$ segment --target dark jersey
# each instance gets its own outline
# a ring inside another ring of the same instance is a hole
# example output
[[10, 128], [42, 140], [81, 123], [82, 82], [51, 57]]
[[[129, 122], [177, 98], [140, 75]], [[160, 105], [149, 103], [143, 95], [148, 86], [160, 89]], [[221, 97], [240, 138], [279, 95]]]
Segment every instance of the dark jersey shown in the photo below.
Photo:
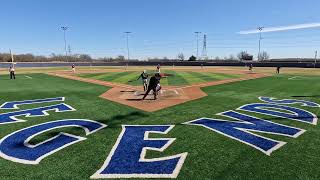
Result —
[[160, 82], [160, 78], [158, 78], [154, 76], [152, 76], [149, 81], [149, 88], [156, 88], [157, 86]]
[[143, 79], [147, 79], [148, 78], [148, 74], [144, 73], [143, 73], [139, 76]]
[[137, 80], [139, 80], [141, 78], [144, 80], [148, 78], [148, 74], [147, 73], [144, 73], [140, 74], [140, 75]]

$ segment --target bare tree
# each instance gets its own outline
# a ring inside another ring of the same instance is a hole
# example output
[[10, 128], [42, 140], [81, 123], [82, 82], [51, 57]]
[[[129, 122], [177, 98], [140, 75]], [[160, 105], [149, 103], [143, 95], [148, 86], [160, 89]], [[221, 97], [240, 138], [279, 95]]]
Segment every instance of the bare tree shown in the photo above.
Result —
[[238, 53], [237, 57], [239, 60], [243, 60], [246, 55], [247, 57], [248, 53], [245, 51], [240, 51], [242, 52]]
[[116, 60], [120, 61], [124, 61], [125, 59], [126, 58], [122, 55], [118, 55], [120, 56], [116, 57]]
[[79, 57], [80, 60], [83, 61], [92, 61], [92, 59], [90, 55], [85, 54], [81, 54]]
[[196, 61], [198, 59], [193, 55], [191, 56], [190, 56], [188, 61]]
[[260, 60], [262, 61], [267, 60], [271, 57], [270, 56], [266, 51], [263, 51], [260, 56]]
[[186, 58], [185, 57], [183, 53], [179, 53], [177, 57], [177, 58], [182, 61]]
[[236, 60], [235, 56], [232, 54], [230, 54], [228, 60]]
[[252, 60], [253, 58], [254, 57], [246, 52], [248, 51], [240, 51], [242, 52], [238, 53], [237, 58], [240, 60]]
[[10, 62], [11, 61], [11, 57], [10, 54], [6, 53], [1, 53], [0, 56], [0, 61], [3, 62]]

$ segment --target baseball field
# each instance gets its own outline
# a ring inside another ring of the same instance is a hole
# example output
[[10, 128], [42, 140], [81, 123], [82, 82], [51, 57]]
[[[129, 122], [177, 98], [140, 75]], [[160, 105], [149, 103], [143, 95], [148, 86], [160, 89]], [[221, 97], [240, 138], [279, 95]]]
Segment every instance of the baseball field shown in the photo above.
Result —
[[1, 70], [0, 81], [0, 168], [1, 179], [67, 179], [132, 178], [147, 179], [151, 178], [202, 179], [320, 179], [320, 127], [316, 124], [320, 113], [320, 71], [316, 69], [282, 68], [280, 74], [275, 74], [275, 68], [254, 68], [253, 73], [242, 67], [161, 67], [161, 73], [168, 75], [160, 80], [162, 88], [156, 101], [151, 94], [145, 101], [140, 100], [143, 94], [142, 83], [138, 78], [145, 68], [150, 75], [155, 72], [155, 67], [77, 67], [75, 74], [68, 66], [58, 68], [16, 68], [17, 79], [10, 80], [5, 70]]

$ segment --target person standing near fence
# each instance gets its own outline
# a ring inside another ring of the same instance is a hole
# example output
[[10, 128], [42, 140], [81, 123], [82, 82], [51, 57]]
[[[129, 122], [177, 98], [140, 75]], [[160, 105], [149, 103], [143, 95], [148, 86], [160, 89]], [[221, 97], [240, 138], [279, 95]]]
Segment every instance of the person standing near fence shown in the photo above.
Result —
[[278, 74], [280, 74], [280, 68], [282, 67], [278, 66], [277, 65], [276, 72]]
[[160, 64], [158, 64], [156, 68], [156, 73], [160, 73], [159, 74], [161, 73], [160, 67]]
[[10, 65], [9, 70], [10, 75], [10, 79], [16, 79], [15, 74], [15, 72], [14, 65]]
[[73, 72], [74, 74], [76, 72], [75, 65], [73, 63], [71, 67]]

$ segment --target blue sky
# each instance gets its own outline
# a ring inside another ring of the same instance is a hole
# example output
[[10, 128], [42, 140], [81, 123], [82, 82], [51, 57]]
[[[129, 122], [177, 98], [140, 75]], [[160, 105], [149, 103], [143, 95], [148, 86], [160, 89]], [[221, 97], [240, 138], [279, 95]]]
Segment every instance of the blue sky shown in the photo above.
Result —
[[[63, 32], [59, 28], [65, 25], [70, 27], [67, 33], [67, 41], [73, 53], [85, 53], [95, 57], [108, 57], [120, 55], [126, 55], [126, 39], [123, 31], [132, 31], [129, 40], [131, 57], [144, 59], [148, 57], [164, 57], [175, 58], [181, 51], [186, 57], [196, 53], [196, 40], [195, 31], [200, 31], [207, 34], [207, 52], [210, 57], [235, 55], [242, 50], [246, 50], [250, 53], [256, 55], [258, 51], [258, 34], [240, 35], [238, 31], [254, 29], [259, 26], [271, 27], [320, 22], [319, 8], [320, 0], [203, 0], [56, 0], [52, 1], [46, 0], [32, 0], [28, 1], [14, 0], [6, 1], [2, 0], [1, 5], [0, 52], [7, 52], [11, 48], [16, 53], [33, 53], [37, 55], [64, 54]], [[263, 33], [262, 49], [270, 53], [272, 58], [293, 57], [314, 57], [314, 50], [320, 50], [320, 28], [314, 28], [277, 32]], [[202, 50], [202, 37], [199, 37], [199, 55]]]

